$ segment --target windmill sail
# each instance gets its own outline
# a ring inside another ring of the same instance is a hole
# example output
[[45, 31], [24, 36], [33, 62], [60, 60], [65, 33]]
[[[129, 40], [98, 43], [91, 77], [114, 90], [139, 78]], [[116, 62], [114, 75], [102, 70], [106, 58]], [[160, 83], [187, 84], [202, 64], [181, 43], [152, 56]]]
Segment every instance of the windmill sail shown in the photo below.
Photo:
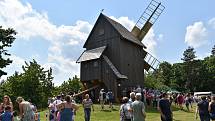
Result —
[[[131, 32], [139, 41], [142, 41], [143, 39], [146, 35], [150, 29], [159, 17], [165, 8], [161, 3], [154, 0], [152, 0], [143, 13], [135, 25]], [[155, 57], [150, 54], [151, 53], [146, 52], [145, 56], [144, 57], [144, 68], [147, 72], [148, 71], [151, 69], [156, 70], [158, 67], [160, 63]]]
[[131, 33], [141, 41], [142, 41], [142, 40], [148, 32], [152, 26], [156, 21], [159, 17], [165, 8], [162, 4], [154, 0], [152, 0], [143, 13], [135, 25], [131, 32]]

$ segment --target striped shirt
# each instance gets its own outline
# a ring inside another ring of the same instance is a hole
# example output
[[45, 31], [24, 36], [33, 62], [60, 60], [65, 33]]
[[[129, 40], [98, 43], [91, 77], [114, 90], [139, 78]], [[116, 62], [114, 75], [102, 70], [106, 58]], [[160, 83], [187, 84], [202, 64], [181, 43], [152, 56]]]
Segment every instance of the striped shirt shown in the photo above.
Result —
[[84, 99], [82, 103], [84, 108], [92, 108], [90, 107], [94, 104], [93, 103], [91, 99], [86, 100], [88, 99]]

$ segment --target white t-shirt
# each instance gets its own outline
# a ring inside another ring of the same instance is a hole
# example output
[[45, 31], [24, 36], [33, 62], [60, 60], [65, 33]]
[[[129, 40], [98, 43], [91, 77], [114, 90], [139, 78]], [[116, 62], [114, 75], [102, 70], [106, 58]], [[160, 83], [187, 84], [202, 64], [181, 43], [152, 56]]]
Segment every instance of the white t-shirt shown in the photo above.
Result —
[[102, 91], [101, 90], [100, 94], [99, 98], [100, 96], [100, 100], [104, 100], [105, 98], [103, 95], [106, 93]]
[[57, 105], [62, 103], [62, 101], [57, 99], [57, 101], [56, 99], [53, 103], [54, 107], [54, 111], [58, 111], [57, 110], [56, 104]]

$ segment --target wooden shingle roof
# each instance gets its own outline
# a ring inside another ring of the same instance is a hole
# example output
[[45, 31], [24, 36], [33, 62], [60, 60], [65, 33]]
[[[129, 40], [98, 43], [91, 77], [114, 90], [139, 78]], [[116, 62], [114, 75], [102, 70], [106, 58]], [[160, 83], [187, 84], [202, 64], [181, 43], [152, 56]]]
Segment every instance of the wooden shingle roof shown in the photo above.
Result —
[[108, 17], [101, 13], [101, 15], [103, 15], [114, 28], [118, 31], [121, 36], [131, 42], [144, 47], [145, 48], [147, 47], [140, 41], [129, 31], [123, 26], [119, 23]]
[[85, 61], [92, 60], [100, 58], [100, 57], [104, 51], [106, 47], [107, 46], [101, 46], [103, 47], [99, 47], [94, 49], [89, 50], [85, 50], [78, 59], [77, 62], [78, 63]]

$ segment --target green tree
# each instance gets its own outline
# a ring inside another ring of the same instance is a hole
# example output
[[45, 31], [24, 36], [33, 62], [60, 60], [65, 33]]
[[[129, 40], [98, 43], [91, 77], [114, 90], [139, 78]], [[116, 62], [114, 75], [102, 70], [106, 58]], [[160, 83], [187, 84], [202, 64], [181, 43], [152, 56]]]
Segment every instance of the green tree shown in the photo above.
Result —
[[214, 56], [215, 56], [215, 44], [213, 48], [212, 47], [211, 55]]
[[166, 62], [164, 62], [159, 65], [159, 69], [162, 80], [165, 85], [170, 86], [171, 85], [172, 75], [172, 65], [169, 63], [165, 61]]
[[185, 51], [184, 51], [182, 60], [185, 62], [193, 61], [196, 57], [195, 53], [194, 48], [189, 46]]
[[183, 71], [184, 75], [183, 73], [184, 78], [182, 79], [186, 80], [185, 87], [186, 88], [191, 90], [189, 91], [193, 91], [194, 87], [192, 85], [195, 80], [196, 77], [195, 72], [196, 67], [194, 66], [196, 62], [196, 61], [193, 60], [197, 57], [196, 56], [195, 53], [194, 48], [189, 46], [185, 51], [184, 51], [182, 60], [184, 61], [183, 65], [183, 69], [184, 73]]
[[12, 42], [13, 43], [15, 39], [14, 35], [16, 35], [16, 33], [13, 29], [9, 28], [7, 29], [3, 29], [1, 25], [0, 27], [0, 78], [3, 74], [4, 75], [8, 74], [1, 69], [5, 68], [8, 65], [12, 63], [12, 60], [11, 60], [7, 57], [11, 55], [10, 53], [9, 55], [7, 48], [12, 46]]
[[53, 86], [52, 79], [53, 79], [52, 75], [52, 71], [51, 69], [47, 70], [44, 70], [34, 59], [33, 61], [29, 63], [25, 62], [25, 65], [23, 65], [23, 73], [21, 73], [15, 72], [15, 74], [7, 79], [1, 87], [2, 89], [7, 88], [7, 91], [3, 91], [8, 94], [15, 100], [16, 97], [20, 96], [24, 97], [25, 100], [31, 99], [32, 103], [37, 105], [39, 108], [46, 107], [48, 98], [52, 96]]
[[59, 88], [60, 88], [59, 92], [60, 91], [58, 94], [62, 92], [67, 93], [67, 94], [71, 92], [76, 92], [76, 93], [83, 88], [82, 83], [81, 83], [79, 78], [77, 76], [76, 74], [72, 79], [70, 78], [66, 81], [63, 82]]
[[173, 63], [172, 70], [172, 86], [174, 87], [171, 87], [177, 90], [182, 92], [183, 91], [186, 89], [184, 85], [185, 85], [186, 81], [184, 78], [184, 76], [183, 63], [175, 63], [174, 65]]
[[204, 85], [201, 87], [208, 90], [206, 91], [213, 91], [215, 94], [215, 89], [214, 87], [215, 83], [214, 79], [215, 81], [215, 56], [213, 56], [205, 58], [203, 64], [204, 62], [204, 66], [206, 69], [206, 73], [203, 73], [205, 74], [201, 76], [205, 77], [204, 79], [204, 83], [203, 81]]

